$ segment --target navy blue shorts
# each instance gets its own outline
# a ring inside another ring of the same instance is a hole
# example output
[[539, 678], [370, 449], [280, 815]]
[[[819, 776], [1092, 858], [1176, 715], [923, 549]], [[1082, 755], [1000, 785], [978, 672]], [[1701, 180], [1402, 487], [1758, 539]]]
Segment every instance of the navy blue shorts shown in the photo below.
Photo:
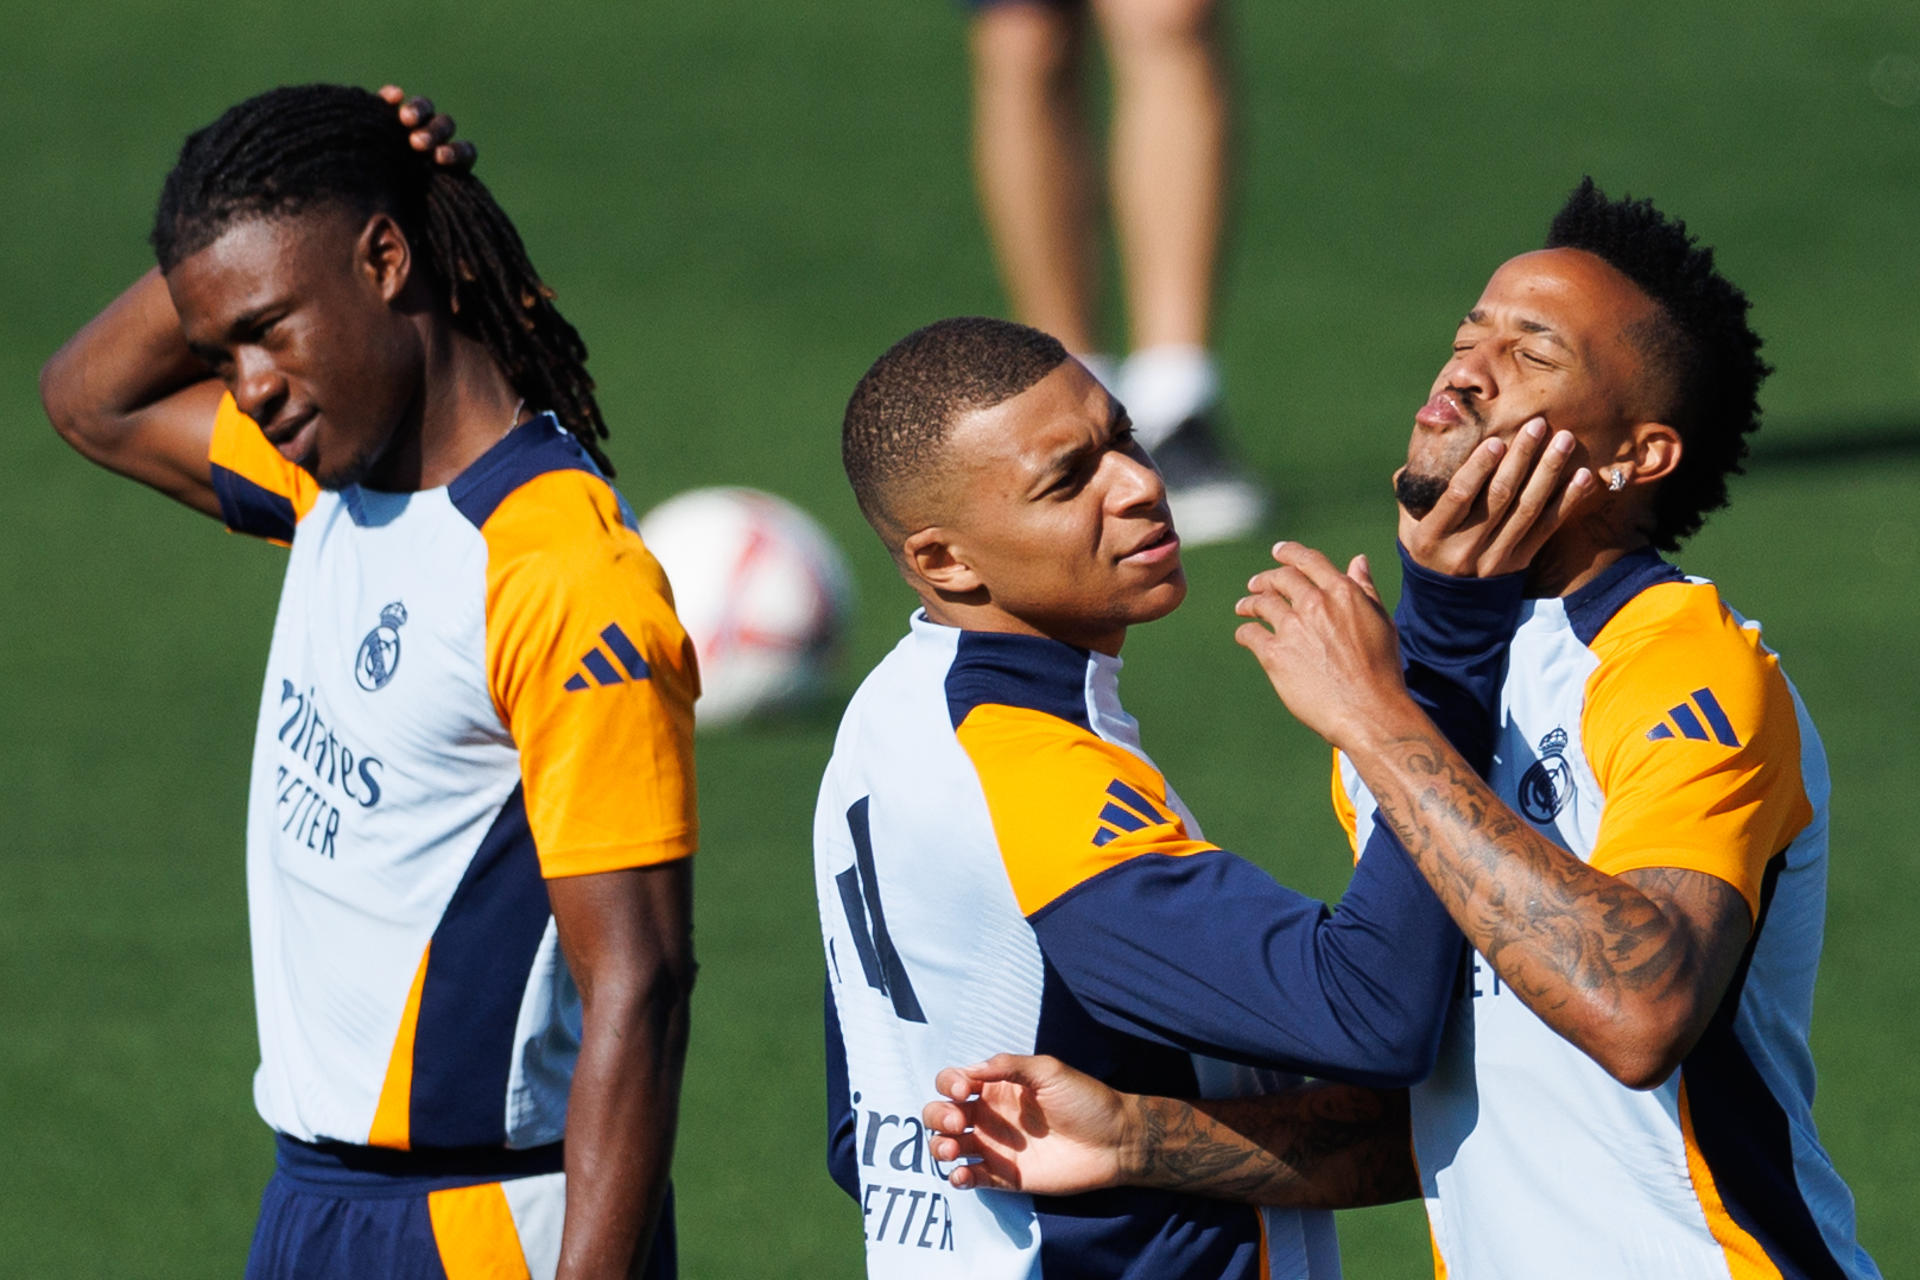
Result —
[[[276, 1171], [265, 1190], [246, 1271], [247, 1280], [464, 1280], [474, 1277], [551, 1280], [557, 1266], [566, 1195], [561, 1145], [520, 1152], [488, 1151], [475, 1153], [401, 1152], [334, 1144], [310, 1144], [279, 1136]], [[670, 1190], [645, 1274], [647, 1280], [673, 1280], [677, 1265]]]

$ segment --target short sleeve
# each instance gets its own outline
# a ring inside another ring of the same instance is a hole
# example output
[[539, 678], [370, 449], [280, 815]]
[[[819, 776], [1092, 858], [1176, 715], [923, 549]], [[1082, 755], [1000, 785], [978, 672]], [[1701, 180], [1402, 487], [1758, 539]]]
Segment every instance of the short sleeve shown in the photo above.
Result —
[[232, 395], [223, 395], [217, 408], [209, 449], [211, 477], [224, 523], [232, 531], [289, 544], [299, 520], [312, 508], [319, 489], [312, 475], [288, 460], [266, 440], [257, 424], [238, 409]]
[[1040, 710], [985, 703], [971, 709], [956, 732], [979, 777], [1001, 854], [1022, 913], [1031, 916], [1073, 888], [1111, 868], [1145, 854], [1183, 856], [1217, 848], [1193, 837], [1168, 797], [1164, 777], [1143, 759], [1075, 724]]
[[585, 470], [560, 470], [537, 476], [508, 495], [481, 526], [488, 547], [487, 656], [491, 693], [520, 753], [526, 812], [545, 876], [572, 876], [661, 863], [689, 856], [697, 845], [692, 705], [699, 691], [692, 645], [676, 618], [664, 573], [635, 532], [625, 525], [618, 498], [602, 478]]
[[1760, 644], [1757, 628], [1742, 626], [1722, 607], [1710, 583], [1673, 583], [1642, 592], [1596, 639], [1593, 648], [1601, 663], [1589, 680], [1582, 728], [1587, 754], [1606, 802], [1590, 864], [1611, 875], [1651, 867], [1673, 867], [1712, 874], [1737, 888], [1757, 915], [1766, 866], [1814, 817], [1802, 778], [1800, 729], [1793, 696], [1775, 657]]

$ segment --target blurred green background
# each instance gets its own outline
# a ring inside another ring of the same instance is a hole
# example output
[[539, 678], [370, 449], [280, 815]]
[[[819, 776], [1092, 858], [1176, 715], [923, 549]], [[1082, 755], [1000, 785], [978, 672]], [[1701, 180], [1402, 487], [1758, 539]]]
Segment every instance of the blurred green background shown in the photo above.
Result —
[[[182, 137], [235, 100], [277, 83], [324, 79], [428, 90], [482, 147], [481, 167], [591, 346], [625, 492], [639, 509], [696, 483], [756, 484], [797, 498], [843, 541], [863, 589], [845, 687], [893, 642], [910, 606], [839, 479], [835, 436], [843, 399], [871, 358], [908, 329], [940, 315], [1003, 309], [967, 180], [963, 14], [945, 0], [686, 5], [20, 3], [0, 10], [12, 55], [0, 92], [0, 161], [16, 210], [0, 227], [0, 809], [9, 832], [0, 878], [0, 1272], [27, 1277], [237, 1275], [272, 1152], [249, 1101], [254, 1049], [244, 921], [241, 815], [252, 721], [282, 557], [80, 463], [45, 429], [33, 383], [44, 356], [149, 263], [143, 241], [156, 190]], [[1585, 173], [1685, 216], [1749, 293], [1775, 365], [1760, 459], [1683, 559], [1766, 625], [1823, 730], [1835, 774], [1831, 908], [1815, 1032], [1821, 1132], [1858, 1197], [1862, 1236], [1890, 1276], [1920, 1272], [1920, 1221], [1904, 1199], [1920, 1181], [1909, 907], [1920, 895], [1912, 638], [1920, 627], [1920, 9], [1909, 4], [1655, 3], [1559, 10], [1498, 0], [1479, 6], [1242, 4], [1228, 16], [1240, 91], [1235, 233], [1224, 273], [1220, 337], [1237, 440], [1282, 496], [1269, 532], [1391, 561], [1386, 479], [1457, 319], [1498, 261], [1537, 242], [1561, 196]], [[701, 741], [700, 988], [677, 1169], [686, 1275], [854, 1275], [859, 1219], [823, 1173], [818, 940], [809, 876], [809, 814], [835, 717], [831, 711]], [[1311, 892], [1338, 894], [1348, 857], [1325, 807], [1325, 750], [1288, 720], [1229, 638], [1238, 583], [1264, 560], [1264, 540], [1190, 553], [1191, 602], [1129, 643], [1127, 693], [1150, 748], [1214, 836]], [[1349, 1276], [1427, 1275], [1425, 1229], [1414, 1207], [1343, 1215]]]

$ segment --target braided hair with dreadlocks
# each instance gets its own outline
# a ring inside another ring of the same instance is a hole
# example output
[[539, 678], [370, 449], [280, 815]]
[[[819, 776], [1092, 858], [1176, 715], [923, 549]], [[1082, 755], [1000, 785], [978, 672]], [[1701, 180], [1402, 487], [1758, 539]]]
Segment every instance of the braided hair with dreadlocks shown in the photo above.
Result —
[[316, 84], [271, 90], [232, 107], [213, 123], [188, 137], [162, 191], [150, 239], [163, 272], [210, 245], [234, 224], [250, 219], [285, 217], [328, 204], [390, 215], [418, 247], [435, 291], [457, 327], [482, 343], [530, 409], [552, 410], [607, 476], [615, 471], [598, 443], [608, 435], [585, 364], [586, 344], [553, 304], [554, 292], [539, 278], [511, 221], [477, 176], [440, 166], [411, 146], [392, 106], [370, 92], [348, 86]]

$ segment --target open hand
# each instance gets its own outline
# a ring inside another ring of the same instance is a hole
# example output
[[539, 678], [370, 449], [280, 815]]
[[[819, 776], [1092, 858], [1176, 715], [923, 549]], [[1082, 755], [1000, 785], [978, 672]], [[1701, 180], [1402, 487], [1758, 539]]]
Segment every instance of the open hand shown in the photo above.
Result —
[[1273, 549], [1280, 566], [1255, 576], [1234, 611], [1248, 620], [1235, 631], [1235, 640], [1254, 654], [1290, 713], [1333, 745], [1345, 748], [1357, 733], [1377, 730], [1395, 722], [1405, 712], [1419, 713], [1405, 689], [1395, 628], [1380, 600], [1364, 556], [1356, 557], [1343, 575], [1322, 553], [1298, 543], [1282, 542]]
[[379, 97], [396, 107], [400, 122], [410, 129], [409, 142], [416, 151], [430, 152], [436, 164], [459, 172], [471, 169], [478, 155], [473, 144], [464, 140], [454, 141], [455, 123], [451, 116], [437, 113], [432, 102], [423, 96], [408, 97], [399, 86], [388, 84], [378, 90]]
[[1483, 441], [1456, 472], [1443, 496], [1425, 516], [1417, 518], [1403, 506], [1400, 510], [1399, 539], [1414, 561], [1429, 570], [1455, 576], [1491, 577], [1523, 570], [1572, 511], [1598, 490], [1590, 469], [1581, 466], [1568, 476], [1576, 442], [1569, 431], [1549, 432], [1545, 418], [1535, 417], [1523, 426], [1510, 445], [1496, 438]]
[[999, 1054], [981, 1065], [941, 1070], [935, 1084], [943, 1099], [926, 1104], [921, 1119], [932, 1132], [931, 1153], [942, 1163], [967, 1160], [948, 1175], [955, 1188], [1018, 1190], [1049, 1195], [1073, 1194], [1118, 1185], [1127, 1170], [1127, 1151], [1138, 1142], [1137, 1098], [1119, 1092], [1052, 1057]]

